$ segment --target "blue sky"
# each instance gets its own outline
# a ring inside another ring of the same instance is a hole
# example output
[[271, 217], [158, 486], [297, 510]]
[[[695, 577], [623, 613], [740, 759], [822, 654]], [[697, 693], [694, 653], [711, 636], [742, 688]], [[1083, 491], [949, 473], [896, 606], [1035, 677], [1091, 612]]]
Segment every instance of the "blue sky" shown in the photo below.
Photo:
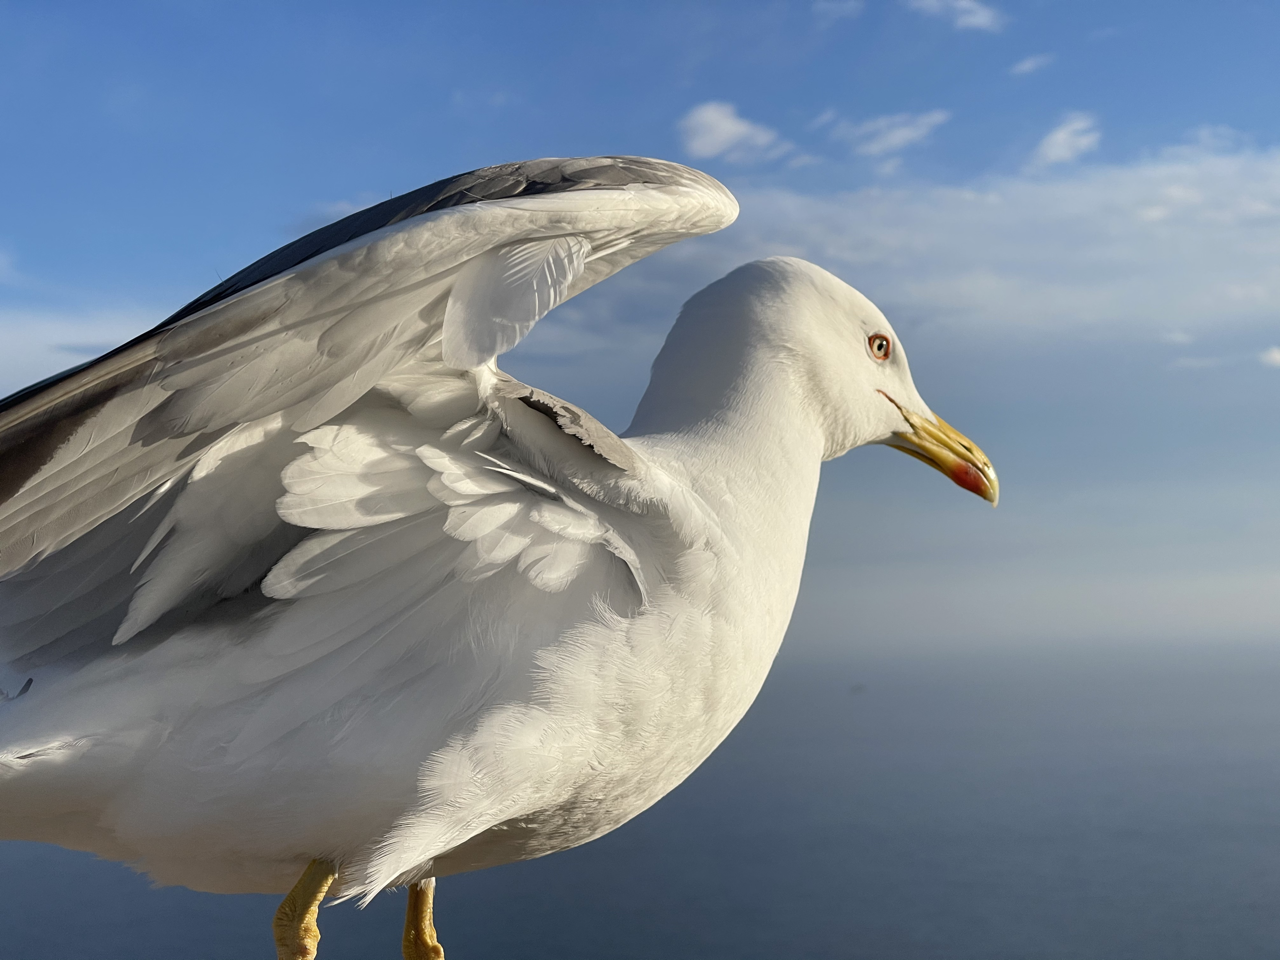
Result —
[[727, 232], [666, 251], [559, 309], [506, 364], [515, 374], [582, 403], [620, 428], [643, 387], [648, 364], [683, 299], [742, 261], [779, 252], [808, 257], [871, 295], [903, 335], [922, 395], [989, 452], [1001, 474], [1004, 501], [996, 512], [890, 450], [860, 451], [828, 467], [791, 656], [890, 645], [1065, 643], [1084, 638], [1131, 642], [1273, 636], [1280, 625], [1280, 520], [1274, 498], [1280, 455], [1280, 119], [1274, 108], [1280, 6], [1248, 2], [809, 0], [805, 2], [596, 4], [224, 3], [0, 4], [0, 392], [16, 388], [132, 336], [269, 249], [354, 208], [475, 166], [546, 155], [643, 154], [689, 162], [723, 179], [741, 198], [743, 217]]

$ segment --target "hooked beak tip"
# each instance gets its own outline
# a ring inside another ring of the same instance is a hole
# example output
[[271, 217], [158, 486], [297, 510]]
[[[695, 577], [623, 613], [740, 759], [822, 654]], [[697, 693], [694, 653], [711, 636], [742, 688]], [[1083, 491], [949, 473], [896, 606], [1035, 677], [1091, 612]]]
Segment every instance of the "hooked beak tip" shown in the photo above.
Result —
[[990, 502], [993, 508], [998, 505], [999, 493], [998, 483], [992, 471], [990, 477], [977, 467], [967, 461], [957, 461], [948, 474], [954, 483]]
[[888, 444], [939, 470], [959, 486], [987, 500], [995, 507], [999, 498], [999, 483], [994, 469], [986, 455], [970, 440], [934, 414], [934, 421], [905, 409], [886, 393], [878, 391], [896, 407], [911, 429], [895, 433]]

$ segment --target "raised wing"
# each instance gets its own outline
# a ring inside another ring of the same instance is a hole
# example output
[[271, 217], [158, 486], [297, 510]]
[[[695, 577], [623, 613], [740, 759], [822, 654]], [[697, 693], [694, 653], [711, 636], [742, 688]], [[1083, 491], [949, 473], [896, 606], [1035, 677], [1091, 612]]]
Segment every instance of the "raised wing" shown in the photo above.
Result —
[[[571, 581], [595, 549], [622, 564], [638, 592], [645, 572], [588, 495], [637, 466], [627, 445], [571, 407], [503, 376], [492, 364], [553, 305], [672, 241], [723, 227], [737, 214], [733, 198], [710, 177], [674, 164], [632, 157], [511, 163], [444, 181], [353, 215], [269, 255], [190, 304], [149, 333], [94, 362], [0, 401], [0, 578], [0, 640], [7, 655], [31, 665], [78, 656], [107, 637], [121, 643], [157, 625], [171, 629], [218, 600], [240, 596], [246, 605], [332, 592], [358, 582], [438, 521], [428, 540], [446, 546], [434, 560], [462, 582], [510, 567], [544, 593]], [[266, 575], [265, 593], [247, 589]]]

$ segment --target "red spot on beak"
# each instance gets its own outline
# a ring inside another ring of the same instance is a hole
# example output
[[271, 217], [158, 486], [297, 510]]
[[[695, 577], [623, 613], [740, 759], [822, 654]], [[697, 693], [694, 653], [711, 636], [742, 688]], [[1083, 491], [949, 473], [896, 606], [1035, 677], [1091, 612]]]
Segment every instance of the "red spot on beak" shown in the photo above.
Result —
[[957, 461], [949, 474], [953, 482], [965, 489], [979, 496], [986, 498], [990, 488], [985, 476], [976, 468], [970, 464], [963, 461]]

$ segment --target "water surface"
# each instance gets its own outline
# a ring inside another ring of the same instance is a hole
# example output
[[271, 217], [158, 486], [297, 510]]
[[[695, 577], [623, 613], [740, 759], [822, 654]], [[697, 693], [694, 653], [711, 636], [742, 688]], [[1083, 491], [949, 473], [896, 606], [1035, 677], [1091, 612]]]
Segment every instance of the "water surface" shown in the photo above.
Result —
[[[905, 650], [820, 663], [782, 659], [752, 712], [718, 752], [683, 787], [627, 826], [574, 852], [441, 881], [438, 906], [441, 936], [452, 960], [650, 958], [956, 960], [1181, 960], [1260, 958], [1280, 954], [1280, 644], [1075, 646], [982, 652]], [[161, 958], [168, 960], [269, 960], [272, 898], [201, 895], [178, 889], [157, 890], [125, 868], [49, 847], [0, 843], [0, 956], [17, 960]], [[344, 905], [322, 911], [322, 960], [398, 958], [403, 895], [383, 895], [364, 912]]]

